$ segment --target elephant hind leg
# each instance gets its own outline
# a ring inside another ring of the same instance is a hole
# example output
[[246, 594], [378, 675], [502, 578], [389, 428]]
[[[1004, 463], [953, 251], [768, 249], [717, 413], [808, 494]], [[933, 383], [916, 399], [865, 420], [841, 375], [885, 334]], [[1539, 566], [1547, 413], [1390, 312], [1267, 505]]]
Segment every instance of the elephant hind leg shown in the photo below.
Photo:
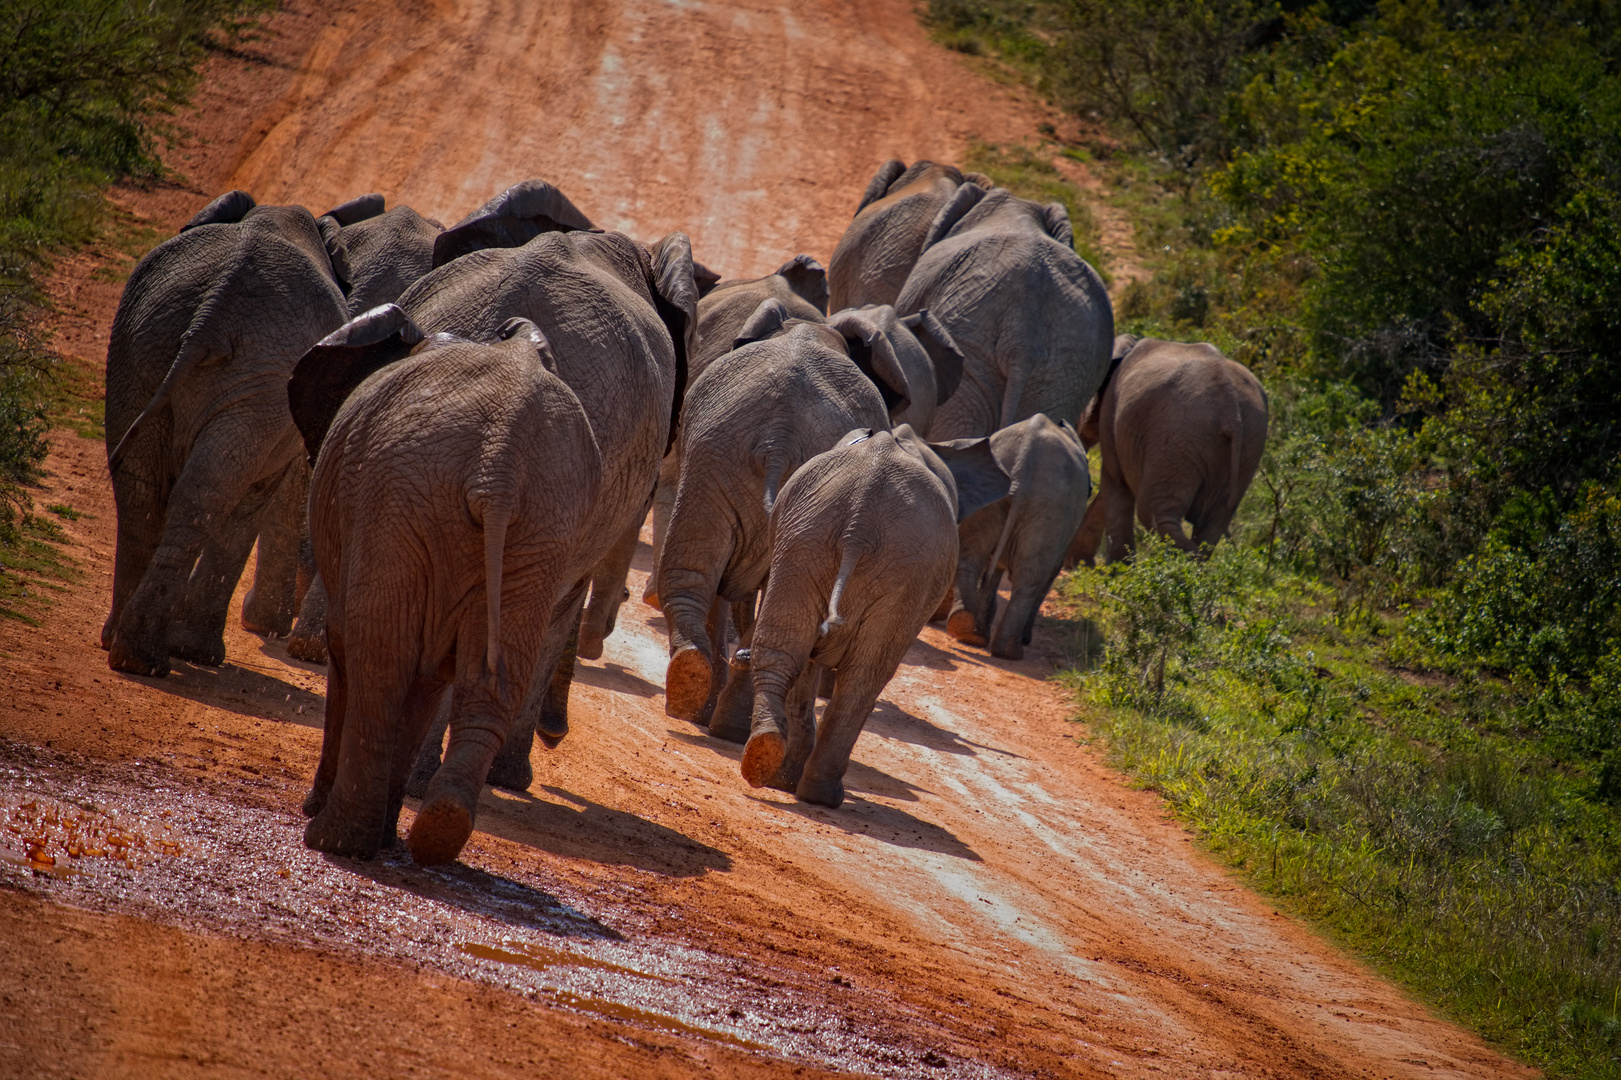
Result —
[[[724, 657], [727, 611], [726, 601], [717, 594], [713, 594], [705, 622], [701, 647], [697, 640], [676, 646], [666, 672], [666, 713], [675, 718], [706, 724], [711, 715], [725, 670]], [[672, 633], [672, 645], [677, 643]]]
[[244, 629], [262, 636], [285, 636], [291, 632], [298, 610], [297, 593], [300, 541], [304, 533], [310, 470], [301, 457], [290, 464], [259, 521], [258, 548], [253, 587], [244, 598], [241, 619]]
[[231, 600], [253, 546], [263, 505], [259, 500], [244, 500], [221, 529], [206, 544], [170, 617], [167, 638], [169, 655], [197, 663], [218, 667], [225, 659], [224, 631]]
[[304, 816], [313, 818], [324, 809], [336, 778], [342, 743], [347, 702], [347, 668], [341, 637], [333, 641], [331, 660], [328, 666], [323, 741], [318, 765], [311, 789], [303, 803]]
[[884, 654], [867, 660], [848, 663], [838, 669], [834, 690], [816, 732], [815, 740], [795, 787], [797, 800], [838, 808], [845, 798], [844, 778], [853, 749], [878, 698], [899, 665], [909, 638], [904, 639], [901, 648], [885, 650]]

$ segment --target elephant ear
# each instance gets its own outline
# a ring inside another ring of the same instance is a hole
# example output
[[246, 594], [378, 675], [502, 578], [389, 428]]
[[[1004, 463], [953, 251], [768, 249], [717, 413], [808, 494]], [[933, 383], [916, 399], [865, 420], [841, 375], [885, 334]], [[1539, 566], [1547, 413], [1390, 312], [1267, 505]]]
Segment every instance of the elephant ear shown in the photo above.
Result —
[[906, 171], [907, 166], [898, 159], [888, 159], [877, 171], [867, 185], [854, 215], [859, 215], [868, 205], [884, 197], [895, 180]]
[[947, 329], [927, 308], [899, 320], [914, 336], [928, 355], [934, 367], [937, 392], [936, 406], [942, 405], [953, 396], [960, 385], [965, 365], [965, 358]]
[[470, 252], [495, 247], [519, 247], [541, 233], [593, 230], [595, 226], [557, 188], [542, 180], [532, 179], [509, 188], [439, 235], [434, 244], [433, 264], [435, 268]]
[[386, 304], [356, 317], [313, 346], [298, 362], [288, 383], [288, 403], [294, 421], [303, 438], [310, 462], [313, 466], [327, 431], [346, 398], [371, 374], [407, 356], [423, 339], [423, 333], [397, 304]]
[[526, 341], [533, 345], [542, 365], [553, 374], [557, 374], [557, 361], [549, 341], [537, 325], [529, 319], [518, 317], [507, 319], [498, 332], [497, 340], [506, 341], [517, 339]]
[[330, 214], [317, 219], [316, 224], [322, 238], [334, 276], [346, 297], [351, 293], [353, 286], [353, 278], [345, 241], [342, 235], [342, 224]]
[[697, 296], [701, 299], [714, 289], [721, 279], [720, 274], [694, 259], [693, 264], [693, 277], [697, 292]]
[[947, 237], [961, 219], [989, 193], [977, 184], [963, 183], [948, 202], [938, 211], [925, 236], [919, 251], [925, 251]]
[[734, 339], [732, 348], [737, 349], [756, 342], [765, 340], [776, 334], [792, 316], [781, 301], [775, 298], [770, 298], [761, 302], [747, 318]]
[[324, 216], [333, 218], [341, 226], [347, 226], [379, 216], [385, 212], [385, 197], [378, 193], [370, 193], [353, 198], [328, 211]]
[[828, 325], [844, 338], [850, 358], [874, 384], [882, 396], [886, 410], [893, 417], [902, 412], [911, 404], [910, 387], [891, 340], [876, 321], [860, 309], [847, 309], [830, 317]]
[[844, 447], [856, 444], [869, 438], [875, 433], [873, 428], [858, 428], [850, 431], [835, 444], [836, 447]]
[[826, 316], [830, 296], [825, 268], [814, 257], [800, 253], [773, 272], [787, 281], [790, 290]]
[[957, 520], [961, 523], [973, 514], [1007, 496], [1013, 481], [996, 460], [991, 450], [989, 437], [928, 444], [950, 471], [956, 484], [958, 505]]
[[1067, 209], [1060, 203], [1046, 204], [1042, 211], [1043, 227], [1047, 234], [1067, 247], [1073, 249], [1074, 243], [1073, 229]]
[[667, 235], [655, 244], [650, 252], [654, 304], [672, 339], [676, 360], [675, 380], [666, 452], [674, 445], [688, 378], [689, 366], [696, 331], [698, 291], [689, 238], [685, 233], [677, 231]]
[[964, 182], [974, 184], [988, 191], [994, 187], [995, 183], [990, 177], [983, 173], [970, 171], [962, 174]]
[[241, 221], [256, 205], [254, 198], [246, 191], [233, 190], [217, 197], [198, 212], [180, 228], [180, 232], [184, 232], [203, 225], [219, 223], [233, 223]]

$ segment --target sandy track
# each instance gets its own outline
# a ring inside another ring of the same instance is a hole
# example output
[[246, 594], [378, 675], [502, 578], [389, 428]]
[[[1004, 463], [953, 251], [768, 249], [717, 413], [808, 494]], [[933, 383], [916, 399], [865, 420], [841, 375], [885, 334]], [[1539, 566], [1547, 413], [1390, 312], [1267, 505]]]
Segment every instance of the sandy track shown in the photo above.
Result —
[[[630, 603], [602, 662], [581, 665], [572, 734], [556, 752], [537, 749], [531, 795], [486, 792], [461, 878], [320, 858], [298, 846], [296, 806], [318, 753], [322, 673], [231, 625], [229, 664], [152, 681], [110, 673], [95, 643], [109, 594], [114, 515], [100, 445], [57, 432], [43, 503], [66, 502], [95, 516], [66, 524], [84, 578], [54, 605], [42, 630], [0, 624], [0, 810], [45, 793], [138, 818], [171, 810], [184, 855], [52, 878], [0, 863], [0, 1032], [3, 1075], [443, 1074], [463, 1062], [469, 1075], [808, 1075], [806, 1063], [886, 1075], [1217, 1076], [1510, 1076], [1524, 1071], [1411, 1002], [1243, 889], [1195, 848], [1150, 795], [1129, 790], [1097, 760], [1050, 683], [1058, 647], [1044, 626], [1026, 662], [998, 662], [926, 629], [868, 726], [848, 779], [852, 798], [836, 813], [745, 787], [735, 750], [662, 713], [663, 622]], [[229, 185], [318, 209], [370, 189], [451, 221], [508, 182], [535, 174], [555, 181], [600, 223], [646, 237], [685, 228], [699, 258], [729, 274], [757, 274], [802, 249], [826, 259], [872, 169], [885, 157], [955, 156], [974, 132], [1003, 141], [1031, 133], [1042, 115], [924, 41], [907, 4], [652, 3], [535, 5], [514, 3], [294, 5], [248, 57], [215, 62], [200, 113], [201, 140], [180, 161], [198, 184], [119, 196], [168, 228]], [[117, 292], [91, 254], [67, 264], [58, 281], [64, 351], [99, 368]], [[487, 902], [491, 892], [573, 912], [597, 929], [585, 934]], [[568, 951], [563, 964], [513, 966], [513, 949]], [[641, 1002], [641, 1014], [605, 1012], [591, 1003]], [[507, 961], [465, 951], [500, 946]]]

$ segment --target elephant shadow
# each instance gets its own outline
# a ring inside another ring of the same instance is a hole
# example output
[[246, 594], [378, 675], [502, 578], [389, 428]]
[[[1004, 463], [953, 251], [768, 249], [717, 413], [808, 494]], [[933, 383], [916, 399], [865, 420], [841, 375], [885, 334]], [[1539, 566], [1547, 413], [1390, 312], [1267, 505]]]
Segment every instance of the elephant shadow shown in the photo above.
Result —
[[263, 672], [229, 663], [214, 667], [171, 659], [171, 673], [163, 679], [115, 672], [114, 676], [192, 701], [247, 717], [321, 729], [324, 725], [325, 697]]
[[459, 862], [441, 867], [427, 868], [418, 866], [400, 844], [371, 863], [330, 856], [326, 860], [386, 887], [398, 889], [458, 909], [472, 915], [517, 928], [532, 929], [559, 936], [613, 940], [624, 940], [619, 932], [547, 892], [524, 883]]
[[1018, 754], [992, 746], [976, 743], [904, 710], [892, 702], [880, 699], [868, 719], [866, 729], [884, 738], [910, 743], [933, 751], [978, 757], [981, 750], [1012, 758], [1023, 758]]
[[792, 813], [815, 823], [836, 827], [851, 835], [867, 836], [891, 846], [928, 851], [973, 862], [983, 862], [981, 856], [949, 830], [917, 817], [898, 807], [866, 799], [850, 792], [849, 774], [846, 775], [847, 794], [844, 803], [836, 810], [796, 801], [780, 801], [755, 796], [756, 803], [786, 813]]
[[479, 805], [477, 830], [494, 836], [563, 857], [613, 865], [625, 865], [669, 877], [696, 877], [712, 871], [725, 872], [732, 868], [730, 855], [675, 830], [631, 813], [597, 803], [561, 788], [545, 785], [540, 788], [558, 802], [540, 798], [531, 793], [499, 792], [486, 788]]
[[921, 634], [912, 642], [902, 660], [902, 666], [921, 667], [944, 672], [955, 672], [961, 664], [982, 665], [989, 659], [988, 654], [984, 659], [963, 653], [941, 648], [928, 640]]
[[575, 668], [575, 681], [597, 688], [644, 698], [652, 698], [664, 694], [663, 688], [649, 682], [619, 663], [608, 661], [599, 666], [589, 666], [581, 662]]

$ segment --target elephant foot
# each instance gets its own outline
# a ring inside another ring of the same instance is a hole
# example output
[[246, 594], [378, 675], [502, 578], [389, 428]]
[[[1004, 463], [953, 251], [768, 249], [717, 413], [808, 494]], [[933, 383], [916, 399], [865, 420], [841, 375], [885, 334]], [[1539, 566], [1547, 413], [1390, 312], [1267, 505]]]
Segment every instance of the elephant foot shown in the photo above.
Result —
[[473, 816], [470, 808], [454, 795], [443, 794], [424, 804], [416, 816], [408, 837], [408, 845], [413, 858], [419, 865], [432, 866], [454, 862], [470, 836], [473, 824]]
[[656, 589], [650, 586], [648, 590], [644, 591], [642, 598], [642, 602], [653, 609], [662, 613], [662, 605]]
[[999, 642], [991, 648], [991, 654], [996, 657], [1009, 660], [1022, 660], [1024, 653], [1023, 643], [1016, 639], [1011, 642], [1003, 643]]
[[711, 685], [711, 661], [697, 647], [688, 647], [680, 650], [671, 658], [666, 675], [666, 714], [675, 718], [698, 722], [708, 704]]
[[108, 662], [110, 670], [151, 677], [166, 677], [171, 671], [166, 648], [158, 655], [146, 650], [140, 650], [129, 645], [120, 637], [116, 637], [109, 650]]
[[795, 796], [798, 801], [821, 805], [836, 809], [841, 805], [845, 797], [845, 791], [842, 778], [829, 781], [816, 781], [807, 776], [802, 777], [795, 791]]
[[604, 641], [603, 637], [582, 627], [577, 645], [576, 654], [578, 658], [593, 660], [599, 660], [603, 654]]
[[435, 746], [431, 748], [426, 747], [413, 764], [413, 768], [407, 778], [403, 794], [413, 798], [420, 799], [426, 796], [429, 783], [441, 764], [441, 758], [439, 748]]
[[197, 633], [184, 632], [171, 637], [168, 646], [170, 656], [206, 666], [215, 667], [221, 666], [225, 662], [226, 652], [223, 635], [212, 635], [205, 632]]
[[748, 667], [749, 651], [740, 647], [729, 665], [728, 679], [717, 700], [708, 725], [708, 735], [737, 744], [745, 744], [750, 737], [753, 697], [753, 681]]
[[946, 628], [948, 634], [960, 642], [973, 646], [982, 647], [987, 643], [987, 639], [977, 630], [973, 613], [965, 609], [960, 609], [949, 616]]
[[[500, 754], [492, 764], [487, 777], [487, 783], [494, 787], [515, 792], [527, 792], [534, 779], [533, 768], [527, 753], [521, 756]], [[543, 742], [547, 736], [542, 735]]]
[[258, 589], [249, 589], [244, 599], [241, 617], [241, 626], [250, 632], [263, 637], [284, 637], [293, 630], [295, 612], [270, 603], [258, 602]]
[[765, 786], [778, 774], [786, 755], [786, 740], [776, 732], [766, 731], [754, 734], [748, 739], [741, 763], [741, 773], [750, 786], [757, 788]]
[[312, 788], [304, 800], [301, 807], [303, 815], [307, 818], [314, 818], [325, 808], [329, 791]]
[[352, 819], [340, 820], [329, 804], [311, 819], [306, 828], [304, 840], [307, 847], [330, 854], [368, 860], [374, 858], [381, 846], [381, 829], [375, 825], [363, 826]]
[[949, 587], [944, 597], [930, 618], [929, 622], [939, 622], [948, 618], [955, 604], [956, 596], [956, 590], [954, 585]]
[[292, 657], [309, 663], [326, 664], [328, 659], [324, 633], [313, 635], [300, 635], [296, 633], [287, 639], [287, 652]]

